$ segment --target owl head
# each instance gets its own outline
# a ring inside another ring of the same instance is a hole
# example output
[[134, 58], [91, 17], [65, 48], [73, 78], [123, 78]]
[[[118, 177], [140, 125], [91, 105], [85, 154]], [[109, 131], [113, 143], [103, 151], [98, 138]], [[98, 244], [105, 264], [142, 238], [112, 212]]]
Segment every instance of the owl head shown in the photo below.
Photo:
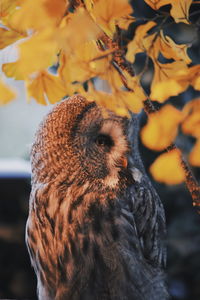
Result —
[[129, 145], [126, 134], [128, 121], [127, 118], [117, 116], [112, 112], [103, 110], [94, 102], [90, 102], [80, 95], [76, 95], [64, 100], [54, 107], [52, 111], [48, 114], [41, 124], [37, 133], [35, 141], [33, 145], [31, 154], [32, 162], [33, 182], [41, 183], [45, 183], [54, 181], [67, 183], [71, 181], [76, 181], [79, 185], [87, 179], [98, 180], [103, 180], [108, 186], [115, 186], [119, 180], [119, 173], [121, 169], [126, 168], [129, 149]]

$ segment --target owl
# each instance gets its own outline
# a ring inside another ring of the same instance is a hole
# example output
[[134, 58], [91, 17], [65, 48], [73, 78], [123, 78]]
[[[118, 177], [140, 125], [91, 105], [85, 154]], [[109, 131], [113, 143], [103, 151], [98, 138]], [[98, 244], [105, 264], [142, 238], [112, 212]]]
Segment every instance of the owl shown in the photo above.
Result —
[[80, 95], [76, 95], [57, 104], [45, 118], [38, 129], [31, 152], [32, 176], [32, 188], [29, 207], [29, 215], [26, 228], [26, 241], [32, 264], [37, 277], [38, 300], [164, 300], [168, 298], [163, 270], [165, 262], [165, 219], [164, 212], [160, 199], [151, 184], [146, 174], [139, 154], [137, 136], [138, 131], [137, 116], [133, 114], [130, 119], [118, 116], [111, 112], [101, 108], [94, 102], [89, 101]]

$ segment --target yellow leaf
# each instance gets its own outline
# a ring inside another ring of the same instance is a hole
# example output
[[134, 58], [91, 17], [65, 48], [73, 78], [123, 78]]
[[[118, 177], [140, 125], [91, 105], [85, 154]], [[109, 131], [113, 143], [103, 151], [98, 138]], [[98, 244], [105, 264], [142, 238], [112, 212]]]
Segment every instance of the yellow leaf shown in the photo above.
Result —
[[[185, 134], [191, 135], [197, 138], [199, 138], [200, 136], [200, 99], [195, 99], [191, 101], [184, 106], [183, 113], [185, 116], [185, 117], [182, 124], [182, 129]], [[200, 157], [200, 153], [199, 151], [199, 155]]]
[[[190, 80], [191, 84], [196, 90], [200, 90], [200, 65], [196, 65], [190, 68], [189, 69], [188, 80]], [[187, 75], [186, 78], [187, 80]]]
[[0, 81], [0, 105], [3, 105], [8, 103], [16, 97], [16, 96], [15, 92], [8, 87], [3, 81]]
[[175, 73], [175, 76], [186, 74], [187, 70], [187, 64], [186, 66], [185, 62], [179, 61], [177, 61], [170, 63], [163, 64], [157, 61], [154, 61], [154, 76], [152, 84], [152, 88], [156, 82], [161, 82], [165, 80], [173, 78]]
[[165, 105], [162, 109], [157, 112], [150, 114], [147, 124], [145, 125], [141, 131], [141, 139], [144, 145], [149, 148], [153, 150], [161, 151], [167, 147], [172, 143], [175, 138], [177, 134], [178, 126], [182, 120], [182, 113], [171, 105]]
[[162, 102], [172, 95], [174, 96], [183, 91], [187, 88], [188, 84], [188, 83], [184, 81], [176, 82], [176, 77], [174, 79], [174, 76], [180, 76], [187, 74], [187, 65], [182, 61], [176, 61], [171, 63], [163, 64], [156, 60], [154, 60], [154, 75], [151, 87], [151, 93], [150, 97], [152, 100], [156, 100], [160, 102]]
[[135, 20], [135, 18], [131, 16], [127, 15], [129, 16], [123, 17], [121, 17], [121, 18], [117, 20], [116, 25], [117, 25], [122, 29], [127, 30], [130, 24], [134, 22]]
[[[74, 68], [71, 65], [69, 57], [65, 53], [61, 52], [60, 55], [59, 60], [59, 64], [58, 73], [63, 82], [67, 83], [66, 84], [70, 83], [74, 81], [74, 79], [71, 73], [71, 67]], [[73, 93], [73, 91], [70, 91], [69, 95], [72, 95]]]
[[2, 49], [18, 40], [21, 38], [23, 38], [27, 36], [24, 34], [19, 33], [15, 31], [3, 28], [0, 28], [0, 49]]
[[179, 72], [173, 76], [174, 80], [176, 80], [178, 82], [186, 83], [192, 85], [195, 89], [200, 90], [200, 83], [199, 79], [200, 75], [200, 65], [196, 65], [186, 69], [185, 72]]
[[77, 92], [80, 93], [82, 93], [83, 89], [82, 84], [76, 83], [75, 84], [73, 76], [70, 71], [71, 70], [71, 66], [70, 61], [67, 57], [67, 55], [62, 52], [60, 55], [58, 72], [59, 76], [61, 79], [66, 89], [68, 95], [70, 96]]
[[63, 0], [26, 0], [21, 4], [12, 16], [9, 21], [13, 28], [24, 31], [30, 29], [39, 30], [47, 28], [51, 26], [56, 26], [63, 16], [67, 8], [67, 1]]
[[142, 109], [143, 105], [142, 101], [132, 92], [121, 91], [119, 90], [113, 93], [106, 93], [101, 91], [97, 91], [90, 85], [88, 92], [85, 92], [84, 95], [89, 101], [96, 101], [97, 104], [118, 114], [118, 115], [125, 116], [129, 116], [129, 110], [133, 111], [133, 112], [137, 113]]
[[94, 4], [94, 1], [92, 0], [84, 0], [84, 5], [85, 3], [86, 9], [89, 11], [87, 12], [91, 12]]
[[175, 185], [173, 184], [178, 184], [182, 183], [185, 179], [185, 174], [183, 169], [181, 165], [180, 151], [176, 149], [173, 150], [167, 153], [161, 154], [154, 162], [150, 167], [150, 172], [155, 179], [156, 180], [163, 183], [168, 184]]
[[121, 78], [119, 74], [114, 67], [110, 64], [105, 71], [106, 72], [103, 72], [100, 76], [102, 79], [107, 80], [110, 86], [113, 91], [120, 89], [122, 86], [123, 88], [123, 83]]
[[188, 84], [184, 82], [179, 82], [173, 79], [167, 79], [169, 80], [162, 81], [154, 84], [153, 88], [152, 86], [152, 91], [150, 97], [153, 100], [155, 100], [161, 103], [162, 103], [172, 96], [175, 96], [184, 91], [188, 86]]
[[18, 79], [22, 79], [25, 77], [19, 72], [17, 63], [15, 62], [13, 63], [7, 63], [2, 65], [2, 70], [8, 78], [9, 77], [13, 77], [18, 80]]
[[83, 82], [93, 77], [99, 76], [105, 72], [108, 68], [109, 64], [109, 60], [107, 57], [101, 58], [107, 52], [100, 51], [96, 45], [95, 41], [91, 41], [77, 46], [74, 50], [73, 54], [69, 55], [65, 54], [62, 54], [61, 64], [58, 71], [63, 79], [66, 80]]
[[29, 80], [26, 81], [26, 85], [27, 93], [29, 98], [33, 97], [39, 104], [46, 105], [47, 103], [45, 95], [44, 85], [42, 76], [40, 74], [36, 79], [32, 80], [29, 81]]
[[12, 27], [19, 31], [21, 31], [19, 30], [25, 31], [29, 29], [40, 29], [45, 27], [43, 26], [50, 26], [52, 23], [51, 19], [49, 18], [47, 13], [45, 10], [44, 6], [40, 0], [26, 0], [15, 12], [12, 16], [9, 21]]
[[151, 21], [143, 25], [138, 26], [134, 38], [128, 45], [128, 49], [126, 57], [129, 61], [134, 62], [135, 56], [138, 53], [142, 52], [146, 52], [154, 61], [157, 60], [158, 56], [160, 52], [167, 58], [172, 58], [177, 61], [185, 61], [186, 64], [189, 64], [191, 61], [187, 54], [187, 50], [188, 46], [184, 44], [179, 45], [174, 42], [170, 37], [164, 35], [162, 29], [160, 32], [160, 36], [155, 33], [148, 35], [147, 33], [153, 26], [157, 25], [155, 22]]
[[113, 96], [118, 104], [119, 108], [115, 109], [113, 106], [112, 110], [113, 110], [120, 115], [128, 115], [128, 110], [132, 111], [136, 113], [140, 112], [143, 107], [143, 102], [146, 98], [146, 96], [139, 82], [138, 76], [132, 77], [125, 71], [123, 73], [124, 78], [126, 78], [127, 85], [135, 92], [125, 91], [123, 89], [123, 83], [121, 78], [115, 68], [111, 65], [109, 67], [104, 74], [100, 77], [108, 81], [109, 85], [110, 86], [113, 93]]
[[189, 11], [192, 1], [193, 0], [171, 0], [171, 3], [172, 7], [170, 11], [171, 16], [173, 17], [176, 23], [182, 22], [188, 24], [189, 24]]
[[88, 92], [83, 93], [83, 97], [84, 96], [90, 101], [94, 101], [99, 105], [105, 108], [116, 112], [116, 111], [119, 107], [119, 106], [116, 100], [111, 93], [106, 93], [101, 91], [97, 91], [92, 88], [91, 89], [91, 85], [90, 88]]
[[189, 156], [189, 161], [191, 165], [198, 167], [200, 167], [200, 137], [196, 142], [196, 143]]
[[130, 5], [128, 0], [108, 0], [110, 1], [104, 0], [96, 0], [98, 1], [94, 1], [92, 8], [90, 5], [89, 10], [89, 11], [92, 16], [94, 19], [106, 33], [110, 36], [112, 36], [115, 31], [115, 26], [117, 21], [118, 23], [120, 19], [128, 16], [133, 11], [131, 5]]
[[140, 77], [139, 75], [137, 76], [131, 77], [133, 76], [131, 76], [125, 71], [124, 70], [124, 74], [126, 78], [128, 87], [132, 89], [133, 90], [135, 95], [137, 95], [137, 96], [142, 102], [146, 100], [147, 98], [147, 96], [144, 91], [140, 83]]
[[157, 25], [155, 22], [151, 21], [150, 21], [146, 23], [146, 24], [138, 26], [136, 30], [134, 38], [128, 45], [128, 49], [126, 54], [126, 58], [131, 62], [134, 62], [135, 58], [135, 55], [138, 53], [148, 51], [152, 44], [154, 37], [154, 35], [150, 35], [150, 37], [147, 33], [150, 29]]
[[99, 36], [101, 32], [101, 30], [88, 13], [84, 8], [80, 7], [73, 13], [68, 13], [62, 20], [62, 21], [59, 26], [57, 32], [57, 39], [60, 50], [61, 49], [65, 52], [71, 53], [75, 52], [73, 51], [82, 44], [98, 39]]
[[157, 46], [165, 58], [171, 59], [171, 58], [177, 61], [180, 60], [186, 61], [185, 62], [186, 64], [190, 64], [191, 63], [191, 59], [189, 57], [187, 53], [188, 45], [184, 44], [177, 44], [168, 36], [166, 36], [164, 35], [162, 29], [160, 32], [160, 37], [158, 37], [156, 41], [157, 43], [156, 47]]
[[165, 5], [171, 4], [172, 7], [170, 11], [171, 16], [173, 17], [176, 23], [181, 22], [183, 22], [187, 24], [189, 23], [188, 21], [189, 9], [191, 5], [192, 1], [193, 0], [145, 0], [146, 3], [154, 9], [157, 10], [161, 7]]
[[156, 100], [162, 102], [166, 100], [170, 95], [174, 96], [183, 91], [186, 90], [189, 85], [192, 85], [195, 89], [200, 90], [200, 65], [196, 65], [192, 67], [188, 68], [187, 67], [184, 62], [178, 61], [180, 62], [175, 62], [171, 64], [162, 64], [157, 61], [154, 61], [155, 65], [155, 73], [153, 82], [151, 88], [151, 94], [150, 96], [152, 100]]
[[65, 88], [60, 78], [57, 76], [50, 74], [45, 71], [41, 71], [35, 78], [27, 80], [26, 84], [27, 88], [28, 95], [29, 97], [33, 97], [38, 103], [45, 105], [47, 104], [47, 99], [52, 104], [56, 103], [57, 102], [63, 98], [67, 93]]
[[118, 111], [122, 108], [126, 110], [126, 115], [128, 110], [129, 110], [135, 113], [139, 113], [143, 107], [143, 103], [141, 98], [134, 92], [122, 91], [115, 91], [117, 92], [113, 93], [113, 97], [115, 97], [119, 105], [120, 106], [117, 112], [118, 114], [122, 114]]
[[15, 10], [17, 4], [17, 0], [1, 0], [0, 5], [0, 19], [3, 19], [9, 15], [14, 11], [12, 10]]
[[45, 8], [47, 12], [50, 17], [50, 18], [54, 18], [59, 21], [64, 15], [67, 11], [68, 5], [68, 0], [44, 0], [43, 2], [44, 8]]
[[195, 78], [194, 78], [192, 83], [193, 87], [197, 90], [200, 90], [200, 77], [198, 76]]
[[[145, 1], [149, 6], [155, 10], [159, 9], [160, 7], [168, 4], [173, 0], [146, 0]], [[174, 0], [175, 1], [177, 0]]]
[[13, 77], [16, 79], [24, 79], [30, 74], [34, 72], [40, 71], [50, 66], [58, 60], [56, 55], [58, 50], [57, 45], [55, 38], [55, 33], [48, 29], [46, 30], [34, 35], [27, 40], [22, 43], [17, 47], [19, 47], [20, 57], [18, 61], [13, 63], [8, 63], [3, 65], [3, 70], [8, 77]]

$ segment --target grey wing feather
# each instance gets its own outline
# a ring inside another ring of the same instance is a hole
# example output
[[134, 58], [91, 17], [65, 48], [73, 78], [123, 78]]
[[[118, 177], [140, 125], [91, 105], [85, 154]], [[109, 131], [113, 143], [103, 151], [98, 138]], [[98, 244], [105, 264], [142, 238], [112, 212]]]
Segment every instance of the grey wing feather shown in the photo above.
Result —
[[127, 192], [127, 197], [129, 205], [129, 210], [133, 213], [139, 238], [144, 252], [144, 256], [153, 263], [157, 264], [161, 267], [165, 266], [166, 260], [165, 238], [166, 234], [165, 221], [165, 215], [163, 206], [159, 197], [146, 174], [143, 163], [141, 159], [140, 154], [138, 147], [138, 140], [139, 122], [138, 115], [132, 114], [129, 126], [128, 136], [131, 146], [132, 151], [129, 160], [129, 168], [131, 169], [135, 184], [130, 187]]
[[[132, 148], [132, 152], [129, 158], [129, 169], [131, 169], [135, 183], [129, 186], [122, 200], [120, 198], [121, 208], [126, 238], [132, 246], [129, 248], [124, 247], [122, 252], [123, 252], [124, 265], [128, 263], [129, 283], [126, 290], [127, 299], [148, 300], [164, 300], [168, 299], [168, 295], [165, 283], [165, 277], [162, 269], [165, 264], [166, 258], [166, 252], [164, 242], [166, 232], [165, 225], [165, 216], [163, 207], [159, 197], [146, 174], [145, 170], [138, 151], [138, 119], [136, 115], [133, 115], [130, 123], [129, 138]], [[130, 296], [134, 294], [134, 298]]]

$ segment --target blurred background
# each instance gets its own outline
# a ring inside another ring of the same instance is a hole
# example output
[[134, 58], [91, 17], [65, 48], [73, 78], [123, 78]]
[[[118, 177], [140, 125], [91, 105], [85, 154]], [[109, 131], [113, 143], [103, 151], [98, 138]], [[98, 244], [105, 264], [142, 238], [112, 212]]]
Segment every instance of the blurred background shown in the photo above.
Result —
[[24, 86], [23, 82], [17, 82], [11, 79], [5, 79], [5, 81], [18, 91], [18, 98], [6, 106], [0, 107], [0, 298], [36, 299], [36, 282], [34, 273], [31, 267], [25, 243], [25, 227], [28, 211], [28, 205], [30, 190], [30, 180], [31, 174], [30, 170], [29, 155], [30, 147], [33, 140], [35, 130], [44, 115], [50, 108], [50, 106], [46, 107], [37, 104], [33, 101], [27, 104]]
[[[32, 101], [27, 103], [23, 82], [6, 79], [5, 81], [18, 91], [18, 98], [9, 104], [0, 108], [0, 250], [0, 298], [36, 299], [36, 279], [30, 263], [24, 240], [26, 219], [28, 214], [28, 205], [30, 190], [30, 174], [29, 152], [36, 128], [51, 106], [44, 107]], [[184, 185], [168, 186], [155, 182], [151, 178], [162, 200], [165, 207], [167, 223], [167, 238], [168, 258], [166, 272], [171, 299], [200, 300], [200, 216], [192, 206], [191, 196]], [[190, 10], [192, 26], [184, 24], [174, 24], [171, 19], [165, 29], [178, 43], [186, 43], [190, 44], [189, 54], [194, 63], [200, 63], [200, 14], [197, 5]], [[138, 17], [138, 22], [130, 26], [128, 33], [124, 33], [123, 41], [132, 39], [137, 25], [142, 24], [148, 19], [155, 17], [155, 11], [151, 10], [143, 1], [132, 1], [135, 11], [134, 16]], [[190, 88], [176, 98], [172, 97], [169, 101], [178, 108], [182, 108], [187, 101], [200, 96], [197, 92]], [[180, 133], [176, 142], [181, 149], [187, 155], [194, 143], [194, 139], [188, 136], [184, 136]], [[149, 150], [140, 144], [141, 155], [147, 170], [155, 158], [160, 154]], [[153, 66], [149, 59], [148, 67], [144, 73], [143, 80], [143, 85], [148, 93], [153, 73]], [[146, 59], [145, 54], [138, 54], [134, 66], [136, 73], [141, 71], [145, 64]], [[192, 170], [200, 183], [200, 171], [198, 168]], [[141, 114], [141, 126], [145, 125], [146, 119], [145, 114]], [[167, 12], [171, 9], [169, 5], [161, 9]], [[4, 59], [0, 53], [0, 62]]]

